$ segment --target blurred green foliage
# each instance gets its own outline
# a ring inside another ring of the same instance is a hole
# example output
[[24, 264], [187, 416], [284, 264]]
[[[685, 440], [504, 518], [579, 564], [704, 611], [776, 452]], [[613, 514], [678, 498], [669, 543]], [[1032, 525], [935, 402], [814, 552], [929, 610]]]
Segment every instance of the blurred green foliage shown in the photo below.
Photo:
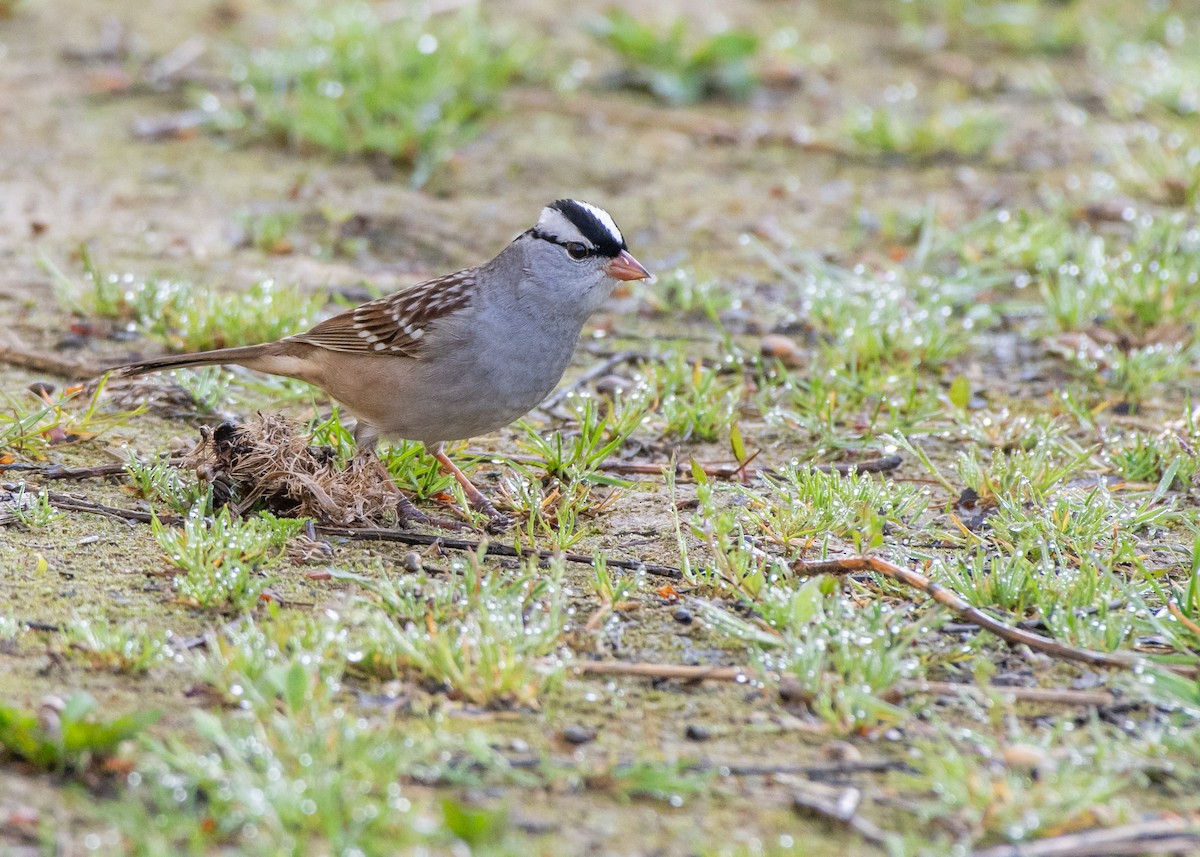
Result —
[[123, 742], [133, 737], [160, 717], [157, 711], [138, 711], [109, 720], [95, 717], [97, 703], [88, 693], [78, 692], [65, 701], [48, 699], [35, 711], [13, 706], [0, 706], [0, 744], [13, 755], [39, 768], [64, 773], [82, 769], [92, 762], [115, 754]]
[[664, 35], [649, 25], [640, 22], [627, 12], [615, 9], [592, 27], [593, 34], [617, 53], [622, 61], [621, 83], [628, 87], [647, 91], [663, 102], [674, 106], [694, 104], [711, 97], [745, 98], [757, 87], [759, 80], [751, 62], [759, 48], [759, 38], [746, 30], [729, 30], [716, 34], [693, 46], [688, 45], [686, 22], [681, 18], [676, 20]]
[[271, 48], [254, 51], [235, 76], [244, 80], [242, 93], [253, 98], [253, 125], [266, 134], [279, 137], [292, 146], [323, 149], [336, 154], [381, 155], [409, 170], [414, 186], [425, 183], [433, 169], [473, 134], [482, 118], [495, 107], [499, 92], [514, 79], [519, 63], [517, 48], [471, 9], [431, 17], [407, 8], [400, 15], [388, 16], [366, 4], [342, 3], [306, 19]]

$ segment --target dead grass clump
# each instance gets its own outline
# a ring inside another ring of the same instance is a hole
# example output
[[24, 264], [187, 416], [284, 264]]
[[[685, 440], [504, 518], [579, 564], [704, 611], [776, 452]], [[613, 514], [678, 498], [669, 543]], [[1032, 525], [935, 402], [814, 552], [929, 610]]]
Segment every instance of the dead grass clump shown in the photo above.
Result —
[[310, 447], [311, 437], [303, 433], [301, 424], [281, 416], [260, 414], [244, 424], [223, 423], [214, 429], [201, 427], [202, 441], [185, 457], [184, 464], [193, 468], [202, 483], [213, 487], [215, 507], [230, 504], [240, 514], [258, 505], [279, 516], [312, 517], [319, 522], [342, 526], [370, 524], [377, 525], [395, 521], [398, 492], [383, 466], [371, 455], [356, 455], [343, 465], [329, 446]]

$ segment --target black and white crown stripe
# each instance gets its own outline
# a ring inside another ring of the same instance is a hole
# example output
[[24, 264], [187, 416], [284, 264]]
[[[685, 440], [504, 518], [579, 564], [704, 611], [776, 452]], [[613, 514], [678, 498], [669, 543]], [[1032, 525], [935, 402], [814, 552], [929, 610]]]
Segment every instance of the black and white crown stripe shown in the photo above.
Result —
[[536, 226], [531, 231], [535, 236], [558, 244], [581, 243], [597, 255], [614, 258], [627, 248], [625, 240], [614, 220], [606, 211], [583, 201], [561, 198], [543, 210]]

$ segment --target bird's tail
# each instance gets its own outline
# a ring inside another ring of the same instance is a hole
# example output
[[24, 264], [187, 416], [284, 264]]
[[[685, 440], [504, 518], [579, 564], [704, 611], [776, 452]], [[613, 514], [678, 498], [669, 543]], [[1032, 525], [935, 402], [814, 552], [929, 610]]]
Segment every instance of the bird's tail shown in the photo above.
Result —
[[239, 364], [254, 368], [262, 359], [273, 356], [273, 348], [278, 343], [265, 344], [221, 349], [203, 352], [163, 356], [112, 367], [110, 369], [116, 378], [124, 378], [171, 369], [218, 364]]

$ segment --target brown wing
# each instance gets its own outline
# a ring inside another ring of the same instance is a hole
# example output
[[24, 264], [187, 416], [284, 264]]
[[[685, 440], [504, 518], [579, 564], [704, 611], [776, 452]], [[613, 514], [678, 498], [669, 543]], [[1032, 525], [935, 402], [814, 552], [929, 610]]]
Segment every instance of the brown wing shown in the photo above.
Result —
[[306, 332], [289, 337], [289, 341], [297, 341], [334, 351], [389, 355], [402, 354], [412, 357], [419, 357], [423, 336], [438, 319], [463, 309], [469, 304], [476, 282], [474, 270], [464, 270], [418, 284], [409, 288], [369, 302], [330, 318]]

